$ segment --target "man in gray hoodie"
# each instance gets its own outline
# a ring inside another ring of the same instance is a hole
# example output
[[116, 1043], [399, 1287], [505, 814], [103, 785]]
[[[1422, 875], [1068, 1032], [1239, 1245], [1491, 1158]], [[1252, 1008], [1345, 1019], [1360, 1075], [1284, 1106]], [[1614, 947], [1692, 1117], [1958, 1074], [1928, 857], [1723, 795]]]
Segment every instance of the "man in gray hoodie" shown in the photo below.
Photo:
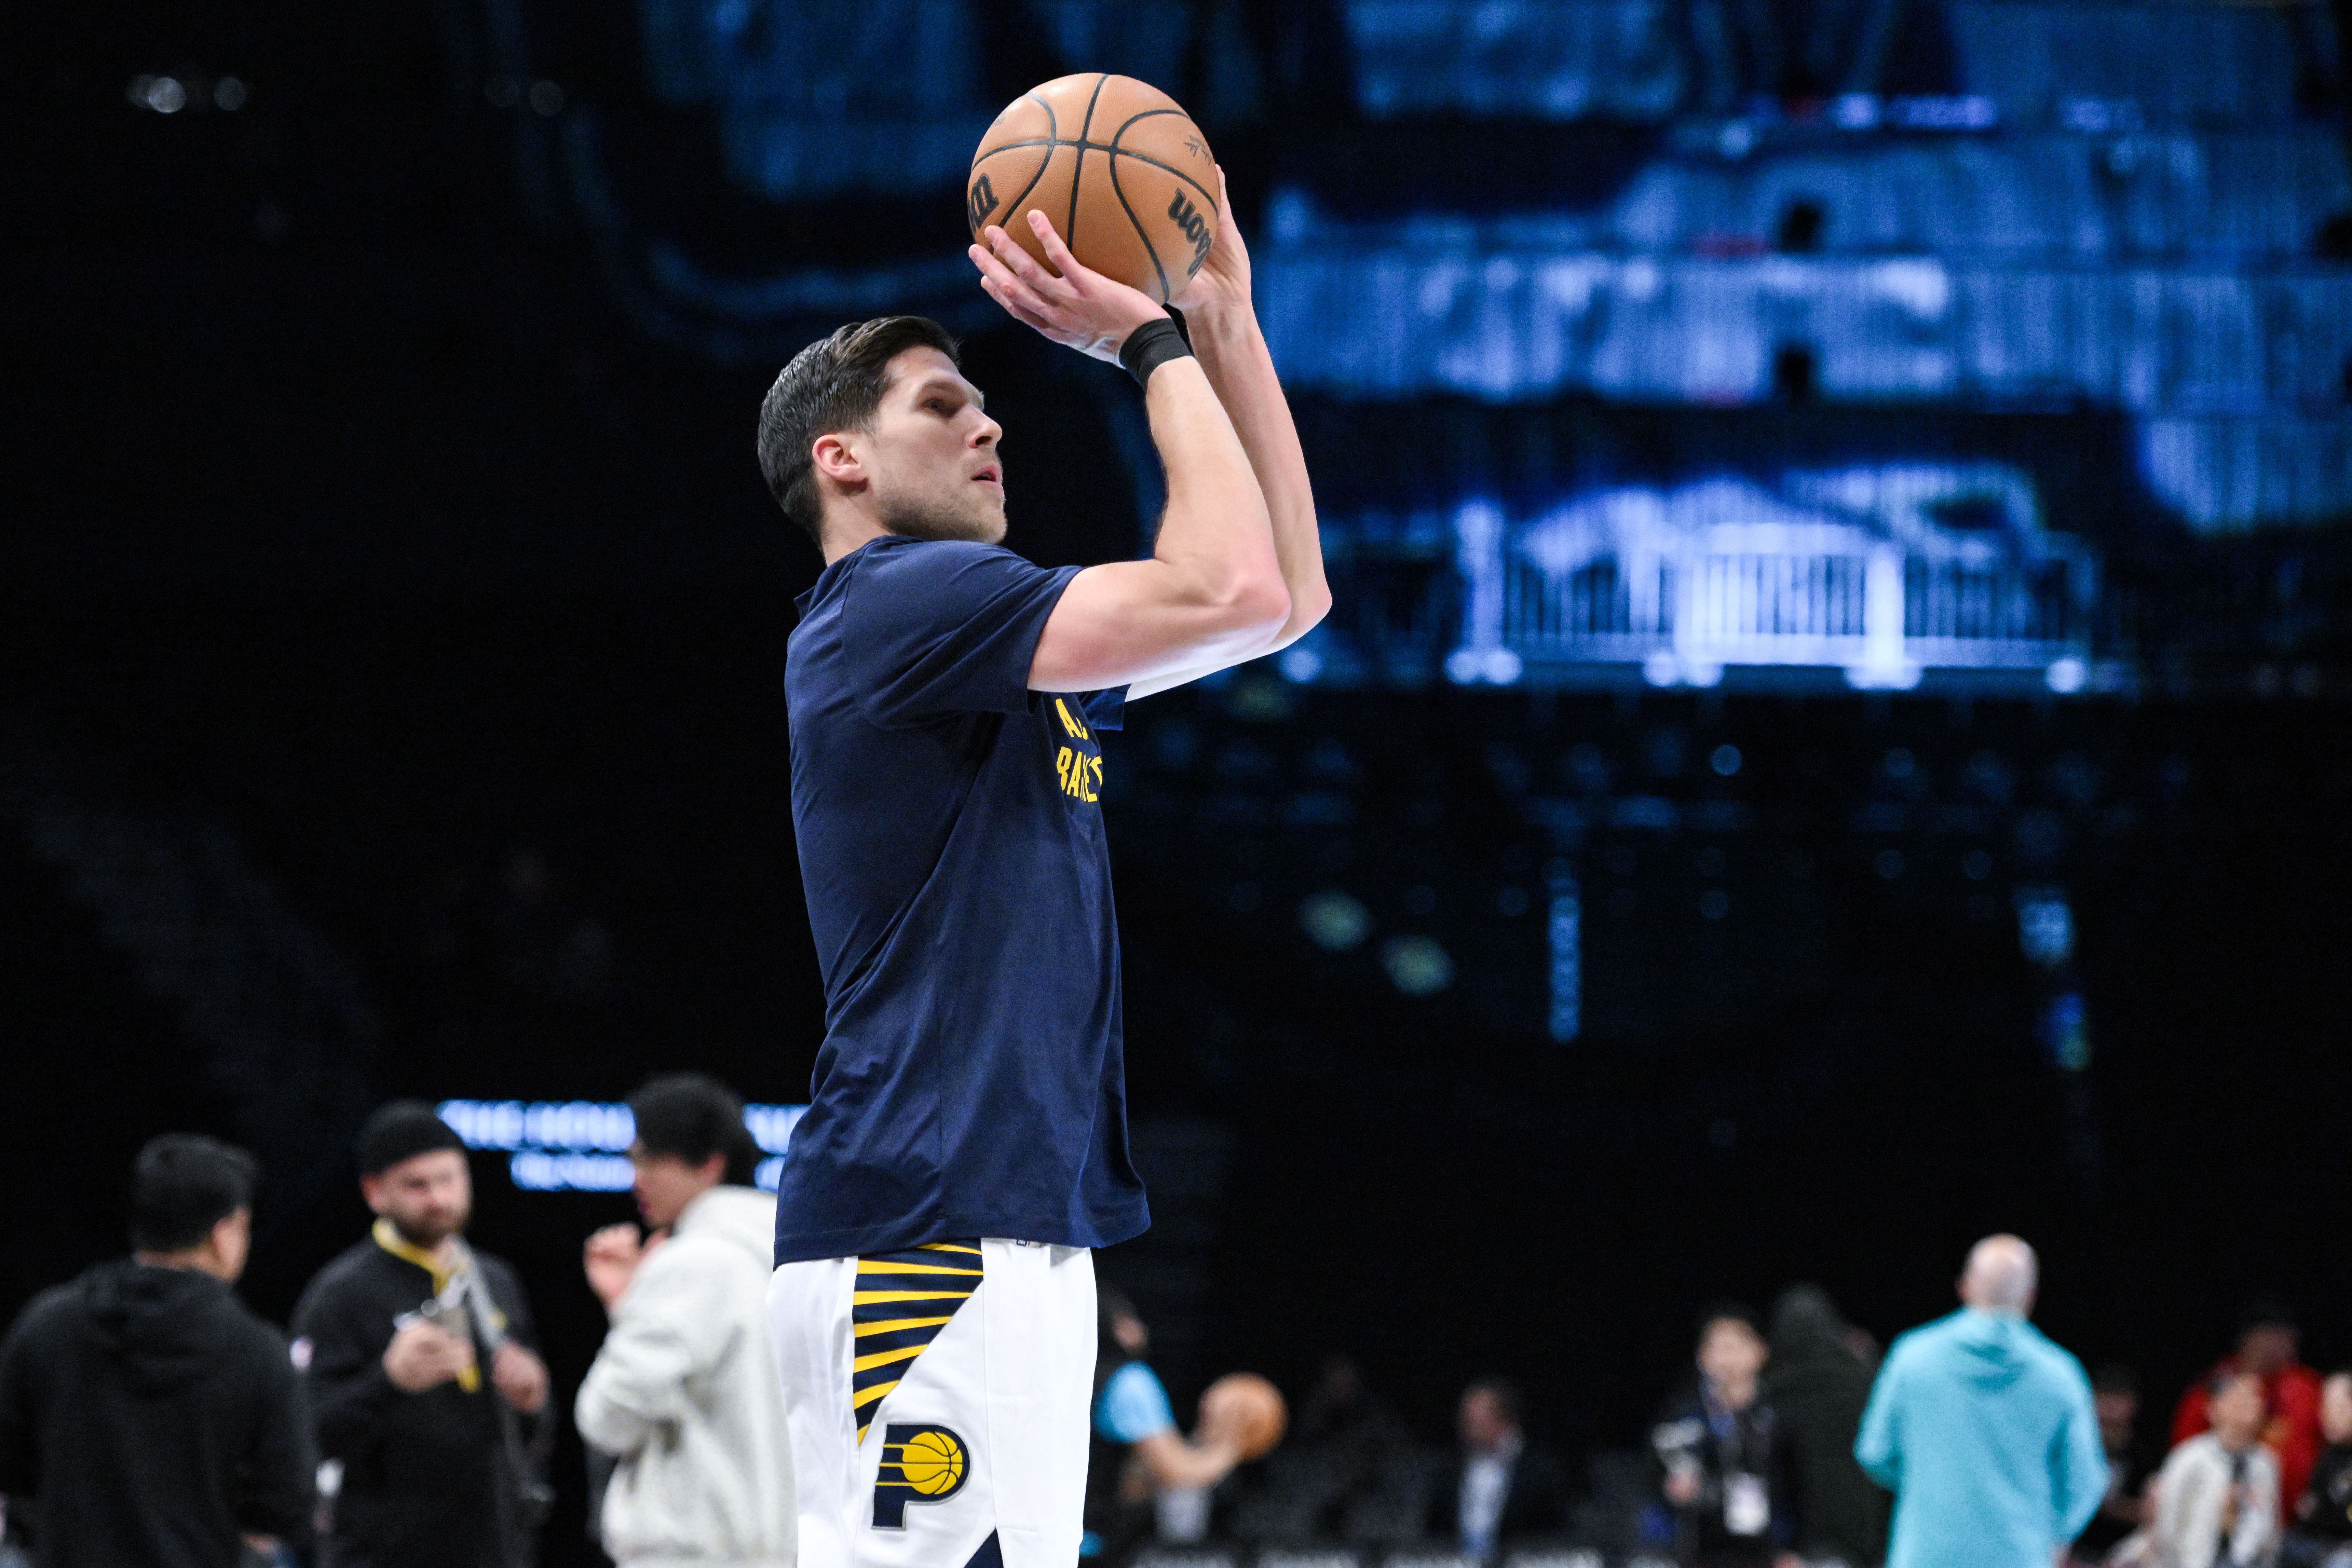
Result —
[[2041, 1334], [2027, 1321], [2037, 1288], [2037, 1261], [2030, 1246], [2004, 1234], [1977, 1243], [1958, 1286], [1963, 1310], [1900, 1337], [1880, 1369], [1853, 1451], [1865, 1471], [1897, 1496], [1886, 1568], [2050, 1568], [2060, 1547], [2082, 1532], [2105, 1490], [2107, 1470], [2088, 1381], [2076, 1359]]
[[618, 1460], [601, 1512], [601, 1544], [621, 1568], [792, 1568], [795, 1561], [795, 1501], [784, 1410], [767, 1318], [775, 1200], [749, 1185], [756, 1155], [738, 1097], [708, 1077], [679, 1073], [654, 1079], [633, 1096], [635, 1191], [650, 1237], [626, 1224], [605, 1227], [588, 1239], [583, 1258], [589, 1282], [613, 1316], [607, 1338], [577, 1395], [574, 1416], [585, 1442]]

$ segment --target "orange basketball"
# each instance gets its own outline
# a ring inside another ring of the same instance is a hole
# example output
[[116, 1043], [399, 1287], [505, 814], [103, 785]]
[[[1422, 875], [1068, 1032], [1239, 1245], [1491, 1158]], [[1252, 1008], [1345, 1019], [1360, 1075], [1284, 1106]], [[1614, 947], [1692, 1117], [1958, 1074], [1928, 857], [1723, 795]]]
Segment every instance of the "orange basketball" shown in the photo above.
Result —
[[1084, 72], [1044, 83], [1007, 106], [984, 134], [972, 160], [967, 188], [967, 222], [975, 241], [987, 225], [998, 225], [1042, 263], [1044, 253], [1024, 216], [1030, 209], [1043, 211], [1078, 260], [1089, 268], [1135, 287], [1162, 304], [1181, 293], [1212, 252], [1220, 212], [1216, 163], [1201, 132], [1181, 106], [1160, 90], [1130, 77]]
[[1286, 1405], [1279, 1391], [1266, 1378], [1249, 1373], [1233, 1373], [1218, 1379], [1203, 1392], [1201, 1401], [1201, 1426], [1237, 1440], [1244, 1460], [1255, 1460], [1272, 1450], [1280, 1441], [1286, 1427]]

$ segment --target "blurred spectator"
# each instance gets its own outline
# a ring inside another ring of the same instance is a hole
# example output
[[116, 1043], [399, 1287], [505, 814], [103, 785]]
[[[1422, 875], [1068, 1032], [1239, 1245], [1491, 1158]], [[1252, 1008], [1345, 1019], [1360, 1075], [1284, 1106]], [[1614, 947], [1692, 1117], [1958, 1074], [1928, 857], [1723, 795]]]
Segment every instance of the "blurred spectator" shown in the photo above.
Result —
[[166, 1134], [149, 1142], [136, 1158], [131, 1184], [131, 1258], [100, 1265], [34, 1300], [0, 1346], [0, 1495], [35, 1505], [34, 1562], [46, 1568], [226, 1568], [247, 1550], [266, 1562], [309, 1542], [315, 1471], [286, 1342], [232, 1293], [247, 1257], [256, 1166], [247, 1153], [200, 1134]]
[[1853, 1458], [1853, 1445], [1871, 1388], [1871, 1368], [1853, 1349], [1852, 1331], [1827, 1294], [1816, 1286], [1800, 1285], [1786, 1291], [1775, 1305], [1763, 1396], [1780, 1421], [1799, 1549], [1809, 1558], [1862, 1564], [1875, 1563], [1885, 1551], [1887, 1515], [1885, 1493], [1868, 1479]]
[[587, 1240], [583, 1259], [589, 1284], [612, 1315], [609, 1331], [577, 1395], [574, 1418], [586, 1443], [619, 1459], [602, 1508], [600, 1543], [621, 1568], [790, 1568], [795, 1558], [795, 1503], [786, 1418], [765, 1305], [773, 1257], [774, 1198], [749, 1184], [759, 1154], [746, 1130], [741, 1101], [722, 1085], [698, 1073], [656, 1077], [630, 1099], [636, 1136], [630, 1152], [638, 1209], [654, 1237], [642, 1241], [635, 1225], [607, 1226]]
[[2306, 1489], [2295, 1509], [2296, 1523], [2288, 1534], [2281, 1553], [2285, 1568], [2352, 1568], [2352, 1367], [2333, 1372], [2324, 1383], [2321, 1411], [2323, 1430], [2327, 1445], [2318, 1457]]
[[1696, 1356], [1698, 1377], [1693, 1391], [1669, 1403], [1652, 1434], [1652, 1446], [1663, 1468], [1662, 1492], [1675, 1512], [1678, 1559], [1685, 1564], [1725, 1565], [1770, 1563], [1793, 1534], [1788, 1515], [1781, 1436], [1775, 1412], [1759, 1397], [1768, 1349], [1749, 1310], [1724, 1304], [1703, 1318]]
[[2321, 1380], [2315, 1371], [2299, 1362], [2299, 1330], [2293, 1313], [2275, 1300], [2258, 1300], [2242, 1314], [2238, 1348], [2183, 1394], [2175, 1413], [2171, 1438], [2176, 1447], [2208, 1428], [2208, 1392], [2228, 1374], [2246, 1371], [2261, 1379], [2267, 1410], [2262, 1439], [2277, 1461], [2283, 1509], [2304, 1495], [2321, 1444], [2319, 1413]]
[[2102, 1366], [2093, 1379], [2094, 1406], [2108, 1470], [2108, 1483], [2095, 1515], [2073, 1545], [2073, 1556], [2079, 1562], [2095, 1564], [2147, 1524], [2150, 1516], [2147, 1500], [2142, 1495], [2140, 1465], [2134, 1452], [2139, 1399], [2137, 1380], [2129, 1368], [2111, 1363]]
[[1958, 1287], [1963, 1310], [1898, 1338], [1879, 1371], [1855, 1453], [1865, 1470], [1896, 1495], [1887, 1568], [2046, 1568], [2095, 1512], [2107, 1479], [2088, 1381], [2075, 1359], [2035, 1331], [2027, 1321], [2036, 1291], [2037, 1264], [2032, 1249], [2017, 1237], [1990, 1237], [1973, 1247]]
[[340, 1469], [331, 1506], [331, 1560], [335, 1568], [528, 1568], [550, 1497], [538, 1471], [541, 1447], [523, 1426], [543, 1408], [549, 1392], [527, 1299], [511, 1268], [464, 1242], [472, 1194], [463, 1143], [426, 1103], [399, 1100], [380, 1109], [363, 1129], [358, 1149], [362, 1195], [378, 1217], [369, 1238], [332, 1260], [308, 1286], [295, 1311], [294, 1363], [302, 1368], [320, 1455]]
[[2266, 1408], [2262, 1379], [2250, 1370], [2222, 1373], [2208, 1394], [2209, 1430], [2182, 1443], [2171, 1452], [2155, 1482], [2156, 1517], [2152, 1531], [2155, 1568], [2252, 1568], [2268, 1563], [2278, 1537], [2278, 1468], [2261, 1440]]
[[1360, 1364], [1344, 1352], [1327, 1358], [1314, 1387], [1302, 1403], [1294, 1432], [1295, 1445], [1344, 1457], [1344, 1468], [1351, 1471], [1370, 1472], [1387, 1453], [1410, 1444], [1412, 1436], [1395, 1412], [1364, 1380]]
[[1484, 1378], [1466, 1387], [1457, 1407], [1458, 1458], [1442, 1472], [1431, 1498], [1426, 1533], [1431, 1539], [1453, 1539], [1466, 1554], [1491, 1559], [1504, 1543], [1565, 1533], [1568, 1524], [1568, 1489], [1564, 1469], [1553, 1455], [1526, 1444], [1517, 1388], [1500, 1378]]
[[1157, 1374], [1142, 1358], [1149, 1348], [1149, 1331], [1127, 1296], [1113, 1285], [1097, 1285], [1098, 1343], [1083, 1555], [1091, 1562], [1124, 1563], [1152, 1531], [1156, 1518], [1160, 1537], [1181, 1542], [1200, 1540], [1206, 1532], [1209, 1491], [1241, 1462], [1241, 1444], [1205, 1404], [1195, 1437], [1188, 1442], [1179, 1431], [1170, 1399]]
[[1287, 1442], [1265, 1460], [1262, 1484], [1235, 1506], [1232, 1521], [1237, 1534], [1253, 1541], [1297, 1542], [1316, 1539], [1386, 1539], [1412, 1532], [1422, 1516], [1421, 1491], [1405, 1475], [1415, 1457], [1411, 1434], [1385, 1401], [1369, 1387], [1353, 1358], [1342, 1352], [1328, 1357], [1316, 1384], [1301, 1403]]

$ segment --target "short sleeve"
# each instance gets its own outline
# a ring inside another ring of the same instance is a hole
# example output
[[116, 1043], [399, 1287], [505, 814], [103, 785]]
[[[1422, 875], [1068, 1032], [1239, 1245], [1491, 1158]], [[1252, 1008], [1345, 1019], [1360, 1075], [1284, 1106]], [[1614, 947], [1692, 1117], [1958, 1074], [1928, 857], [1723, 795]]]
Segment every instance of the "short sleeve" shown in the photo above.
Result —
[[1094, 1415], [1096, 1428], [1107, 1440], [1121, 1444], [1133, 1444], [1175, 1428], [1176, 1422], [1167, 1394], [1156, 1375], [1145, 1363], [1130, 1362], [1114, 1373], [1097, 1399]]
[[1028, 675], [1044, 626], [1077, 567], [1045, 570], [1002, 548], [967, 542], [884, 540], [868, 546], [845, 588], [839, 626], [843, 665], [866, 718], [887, 728], [911, 725], [952, 712], [1020, 712], [1031, 706]]
[[1117, 731], [1123, 728], [1123, 719], [1129, 688], [1123, 686], [1085, 694], [1081, 700], [1082, 710], [1089, 725], [1096, 730]]

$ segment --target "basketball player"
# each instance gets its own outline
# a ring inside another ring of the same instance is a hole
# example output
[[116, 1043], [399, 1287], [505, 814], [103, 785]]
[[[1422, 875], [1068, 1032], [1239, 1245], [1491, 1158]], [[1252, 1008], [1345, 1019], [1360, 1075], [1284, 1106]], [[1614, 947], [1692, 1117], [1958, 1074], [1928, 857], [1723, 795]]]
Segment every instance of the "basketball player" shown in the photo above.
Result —
[[1248, 258], [1226, 207], [1210, 256], [1183, 296], [1191, 347], [1160, 305], [1078, 264], [1042, 216], [1032, 216], [1053, 273], [992, 226], [970, 253], [992, 298], [1051, 340], [1125, 366], [1140, 383], [1169, 495], [1150, 557], [1093, 567], [1043, 570], [1005, 549], [1007, 477], [996, 425], [936, 323], [901, 316], [851, 325], [799, 353], [761, 406], [760, 459], [778, 502], [817, 542], [826, 563], [788, 644], [793, 815], [829, 1012], [808, 1110], [782, 1162], [772, 1306], [799, 1489], [801, 1568], [1071, 1568], [1080, 1551], [1097, 1318], [1089, 1250], [1140, 1233], [1149, 1215], [1127, 1148], [1117, 940], [1100, 802], [1108, 779], [1097, 731], [1118, 725], [1123, 703], [1286, 646], [1328, 608], [1308, 478], [1292, 420], [1251, 305]]

